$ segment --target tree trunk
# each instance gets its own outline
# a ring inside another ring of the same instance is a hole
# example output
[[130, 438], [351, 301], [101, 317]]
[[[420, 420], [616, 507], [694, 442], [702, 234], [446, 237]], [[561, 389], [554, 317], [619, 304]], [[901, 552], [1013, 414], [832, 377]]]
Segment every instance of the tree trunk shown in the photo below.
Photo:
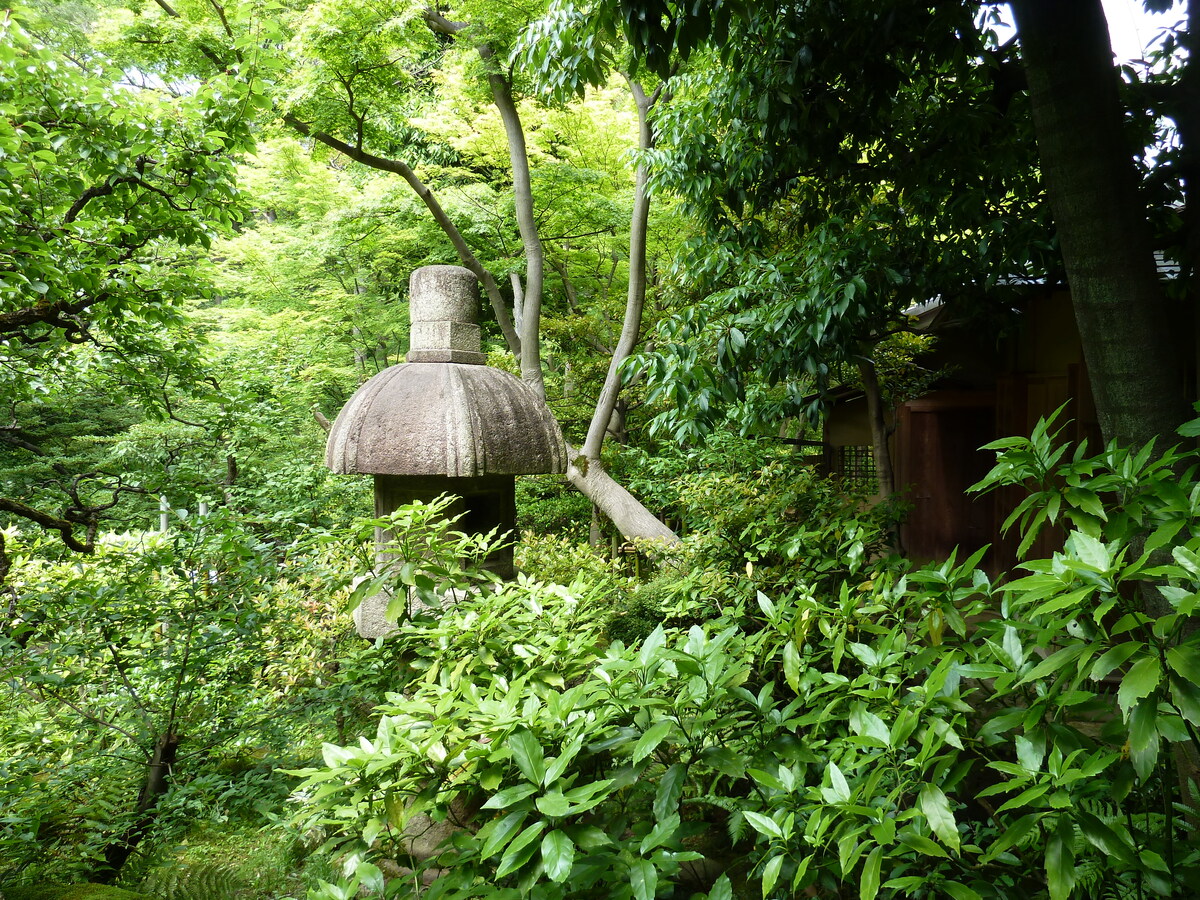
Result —
[[872, 450], [878, 486], [878, 493], [883, 497], [890, 497], [895, 491], [895, 483], [893, 467], [888, 445], [888, 433], [884, 413], [881, 392], [876, 368], [872, 359], [864, 354], [856, 358], [856, 363], [863, 385], [872, 440]]
[[591, 460], [568, 446], [568, 457], [573, 461], [568, 465], [567, 476], [570, 483], [593, 502], [625, 538], [632, 540], [648, 540], [668, 544], [679, 543], [678, 536], [649, 511], [643, 504], [610, 476], [599, 462]]
[[[679, 537], [607, 474], [600, 461], [601, 448], [616, 408], [621, 386], [621, 366], [632, 352], [639, 338], [646, 290], [646, 252], [649, 199], [646, 190], [647, 171], [644, 163], [639, 163], [636, 174], [630, 236], [629, 277], [627, 300], [620, 337], [612, 355], [606, 376], [583, 446], [578, 454], [569, 452], [568, 480], [598, 507], [627, 539], [644, 539], [676, 543]], [[653, 132], [649, 119], [649, 111], [659, 95], [657, 91], [649, 98], [638, 83], [629, 81], [638, 114], [640, 151], [653, 147]]]
[[144, 781], [137, 802], [135, 819], [123, 833], [105, 848], [103, 864], [92, 877], [99, 883], [111, 884], [118, 878], [121, 869], [154, 824], [159, 800], [168, 792], [171, 782], [171, 770], [174, 764], [180, 737], [172, 731], [160, 736], [156, 739], [153, 752], [146, 766]]
[[313, 139], [341, 153], [350, 159], [377, 170], [400, 175], [412, 188], [454, 247], [462, 265], [476, 274], [483, 286], [500, 328], [510, 349], [519, 360], [523, 356], [520, 339], [512, 323], [505, 303], [493, 275], [476, 257], [429, 187], [422, 182], [404, 161], [376, 156], [324, 132], [313, 129], [290, 114], [283, 116], [284, 123], [300, 134]]
[[544, 276], [544, 252], [538, 231], [533, 208], [531, 177], [526, 144], [523, 129], [508, 76], [497, 69], [498, 61], [489, 45], [483, 44], [477, 49], [489, 71], [487, 76], [494, 103], [504, 125], [513, 173], [515, 211], [524, 251], [526, 269], [525, 282], [521, 298], [522, 311], [519, 332], [521, 350], [520, 361], [522, 380], [544, 398], [545, 389], [540, 357], [540, 315]]
[[1169, 308], [1157, 273], [1145, 207], [1138, 199], [1134, 152], [1123, 132], [1117, 82], [1101, 0], [1013, 0], [1028, 83], [1043, 177], [1048, 191], [1103, 436], [1134, 447], [1156, 438], [1170, 443], [1176, 427], [1189, 417], [1179, 343], [1187, 330]]
[[[630, 228], [629, 277], [626, 306], [620, 336], [612, 355], [604, 383], [581, 452], [593, 464], [598, 461], [603, 441], [614, 411], [621, 388], [621, 367], [632, 352], [639, 338], [646, 291], [646, 253], [649, 201], [646, 189], [647, 173], [645, 163], [640, 162], [636, 171], [634, 197]], [[639, 152], [652, 148], [654, 142], [649, 112], [658, 95], [647, 97], [639, 84], [631, 81], [630, 85], [637, 109], [639, 133]]]

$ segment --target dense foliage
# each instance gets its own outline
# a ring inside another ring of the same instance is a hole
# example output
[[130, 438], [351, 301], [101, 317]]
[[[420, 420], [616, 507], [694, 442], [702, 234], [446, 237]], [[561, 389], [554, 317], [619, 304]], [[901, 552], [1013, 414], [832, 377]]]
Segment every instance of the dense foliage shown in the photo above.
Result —
[[[976, 489], [1014, 496], [1019, 568], [997, 572], [982, 551], [918, 566], [891, 553], [904, 502], [872, 503], [803, 455], [826, 387], [855, 383], [886, 407], [923, 392], [933, 376], [915, 363], [930, 339], [906, 334], [909, 305], [937, 296], [989, 333], [1011, 314], [1010, 282], [1059, 271], [1018, 43], [1001, 43], [974, 4], [681, 4], [672, 0], [469, 2], [124, 3], [43, 0], [0, 13], [0, 734], [0, 894], [57, 897], [51, 882], [107, 881], [161, 898], [758, 897], [1188, 897], [1200, 894], [1200, 613], [1200, 455], [1165, 441], [1087, 449], [1058, 443], [1053, 422], [996, 443], [997, 465]], [[572, 490], [556, 475], [519, 479], [518, 578], [504, 583], [477, 567], [498, 538], [459, 533], [439, 500], [370, 519], [370, 485], [320, 465], [325, 426], [361, 382], [405, 357], [410, 271], [436, 263], [464, 263], [482, 279], [487, 359], [542, 390], [572, 446]], [[1185, 270], [1172, 292], [1191, 290], [1184, 141], [1172, 143], [1147, 111], [1183, 83], [1185, 30], [1166, 40], [1149, 75], [1128, 74], [1126, 127], [1138, 147], [1164, 143], [1160, 169], [1138, 168], [1162, 246], [1178, 249]], [[675, 542], [628, 539], [587, 489], [588, 465], [619, 480]], [[352, 634], [349, 610], [385, 591], [397, 632], [371, 645]], [[640, 359], [622, 363], [647, 328], [659, 325]]]

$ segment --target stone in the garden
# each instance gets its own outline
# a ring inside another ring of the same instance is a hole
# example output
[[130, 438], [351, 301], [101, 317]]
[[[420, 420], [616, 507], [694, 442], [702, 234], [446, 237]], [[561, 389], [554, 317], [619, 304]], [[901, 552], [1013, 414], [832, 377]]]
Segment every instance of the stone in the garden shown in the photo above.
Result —
[[[501, 535], [515, 531], [515, 475], [565, 472], [566, 451], [558, 425], [544, 401], [514, 375], [488, 366], [480, 345], [478, 286], [473, 272], [458, 266], [433, 266], [415, 270], [410, 281], [410, 349], [406, 363], [388, 368], [365, 383], [344, 406], [329, 432], [325, 463], [335, 472], [375, 476], [375, 514], [380, 517], [416, 500], [427, 502], [444, 493], [457, 498], [447, 515], [463, 515], [455, 527], [465, 532], [485, 534], [495, 528]], [[355, 618], [360, 634], [371, 639], [386, 634], [395, 626], [385, 616], [388, 597], [379, 594], [360, 605]], [[495, 552], [485, 564], [500, 577], [513, 577], [512, 546]]]

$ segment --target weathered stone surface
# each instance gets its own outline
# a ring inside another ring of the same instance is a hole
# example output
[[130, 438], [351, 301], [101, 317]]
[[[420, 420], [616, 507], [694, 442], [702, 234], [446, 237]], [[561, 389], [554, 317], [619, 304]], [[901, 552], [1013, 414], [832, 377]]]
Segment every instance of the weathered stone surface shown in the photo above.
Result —
[[415, 322], [410, 325], [410, 350], [421, 350], [445, 348], [455, 350], [480, 352], [480, 326], [473, 324], [449, 321]]
[[477, 277], [469, 270], [461, 266], [439, 265], [423, 267], [415, 270], [410, 277], [410, 323], [420, 323], [444, 321], [466, 323], [478, 322], [479, 295]]
[[512, 374], [483, 366], [449, 363], [405, 363], [388, 368], [365, 383], [340, 412], [328, 436], [325, 464], [338, 473], [471, 477], [488, 474], [507, 475], [565, 472], [566, 450], [556, 420], [539, 396]]
[[472, 365], [486, 365], [486, 355], [482, 352], [463, 350], [435, 348], [422, 350], [410, 350], [406, 355], [406, 361], [414, 363], [438, 363], [451, 362]]

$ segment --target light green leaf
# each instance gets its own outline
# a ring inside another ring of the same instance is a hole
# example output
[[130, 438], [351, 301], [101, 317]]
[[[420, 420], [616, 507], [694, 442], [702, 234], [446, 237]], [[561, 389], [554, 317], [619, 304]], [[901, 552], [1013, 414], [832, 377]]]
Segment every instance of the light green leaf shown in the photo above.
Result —
[[670, 732], [674, 723], [669, 718], [654, 723], [639, 739], [633, 750], [633, 761], [635, 765], [655, 750], [660, 743], [665, 739]]
[[545, 765], [543, 749], [533, 734], [525, 729], [520, 729], [510, 736], [507, 743], [514, 759], [522, 773], [529, 781], [536, 785], [543, 785], [545, 776]]
[[643, 859], [638, 859], [633, 862], [630, 868], [630, 883], [636, 900], [654, 900], [657, 884], [657, 871], [652, 863]]
[[831, 761], [828, 766], [831, 784], [826, 802], [843, 803], [850, 801], [851, 793], [847, 780], [837, 764]]
[[547, 875], [553, 882], [558, 883], [565, 881], [570, 874], [575, 856], [575, 847], [570, 838], [563, 832], [558, 829], [549, 833], [543, 838], [541, 846], [542, 861]]
[[734, 896], [731, 881], [727, 875], [722, 874], [714, 884], [708, 895], [708, 900], [734, 900]]
[[786, 682], [793, 692], [799, 693], [800, 661], [800, 654], [794, 641], [788, 640], [785, 644], [782, 652], [784, 676]]
[[927, 784], [922, 788], [919, 798], [919, 805], [935, 835], [948, 847], [957, 852], [960, 844], [955, 818], [945, 795], [938, 786]]
[[1090, 678], [1094, 680], [1101, 680], [1115, 669], [1121, 666], [1140, 649], [1145, 645], [1141, 642], [1135, 641], [1130, 641], [1116, 645], [1104, 653], [1094, 664], [1090, 673]]
[[535, 802], [537, 809], [546, 816], [555, 817], [561, 817], [567, 815], [571, 810], [571, 805], [560, 791], [555, 790], [538, 797]]
[[869, 854], [864, 865], [860, 883], [859, 900], [873, 900], [879, 891], [881, 876], [880, 876], [883, 847], [876, 846]]
[[1075, 531], [1069, 537], [1067, 543], [1067, 550], [1073, 549], [1076, 557], [1082, 562], [1101, 572], [1107, 572], [1111, 566], [1111, 556], [1106, 546], [1094, 537], [1084, 532]]
[[1200, 648], [1194, 643], [1187, 643], [1174, 646], [1167, 650], [1166, 657], [1168, 665], [1183, 678], [1194, 684], [1200, 685]]
[[764, 867], [761, 887], [764, 900], [769, 896], [778, 880], [784, 858], [782, 855], [776, 855], [769, 860]]
[[1161, 678], [1161, 666], [1157, 657], [1147, 655], [1139, 659], [1130, 669], [1123, 678], [1118, 693], [1118, 703], [1127, 717], [1137, 701], [1148, 696], [1155, 691]]
[[537, 792], [537, 786], [530, 784], [520, 784], [500, 791], [483, 804], [483, 809], [504, 809]]
[[947, 858], [948, 854], [942, 847], [926, 836], [910, 831], [902, 831], [897, 836], [897, 840], [902, 844], [923, 854], [936, 857]]
[[751, 811], [743, 811], [743, 815], [747, 822], [757, 831], [761, 834], [769, 838], [778, 838], [782, 839], [783, 833], [779, 824], [772, 818], [763, 814]]

